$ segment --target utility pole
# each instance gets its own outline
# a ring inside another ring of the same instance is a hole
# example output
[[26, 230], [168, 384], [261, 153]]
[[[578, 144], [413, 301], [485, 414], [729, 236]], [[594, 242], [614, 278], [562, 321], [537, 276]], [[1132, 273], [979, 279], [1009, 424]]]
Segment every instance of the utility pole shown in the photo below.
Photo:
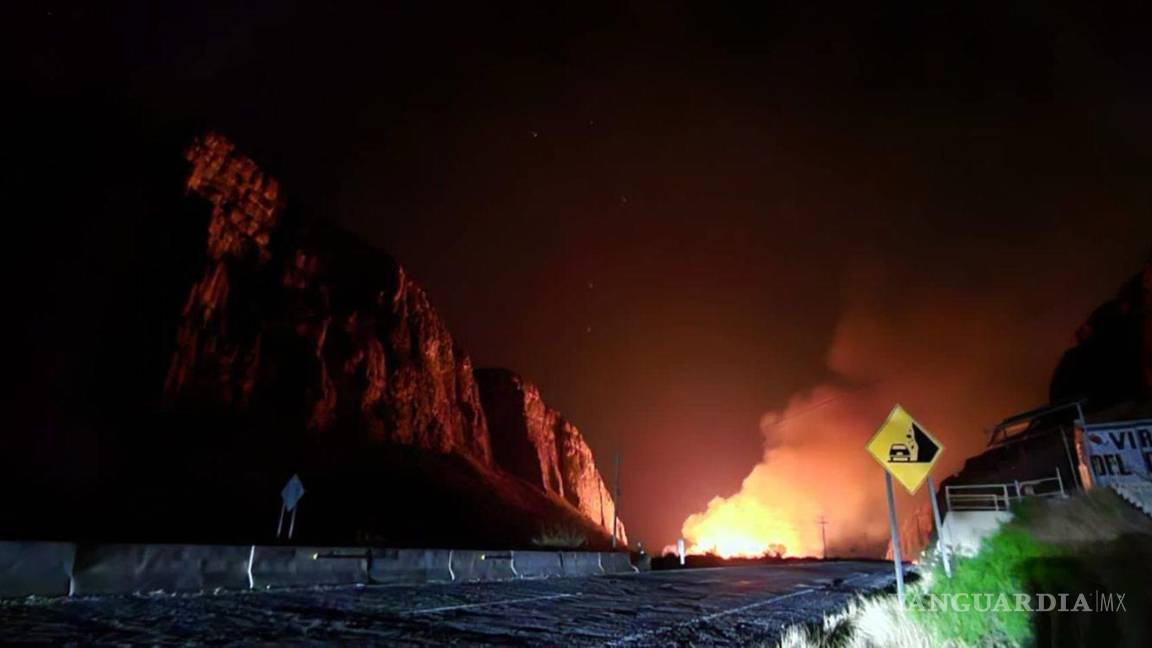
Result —
[[825, 529], [827, 522], [825, 515], [821, 514], [817, 522], [821, 526], [822, 550], [822, 559], [827, 559], [827, 553], [826, 534]]
[[615, 453], [615, 463], [614, 498], [611, 548], [615, 550], [617, 546], [618, 524], [618, 514], [620, 503], [620, 453], [618, 448]]

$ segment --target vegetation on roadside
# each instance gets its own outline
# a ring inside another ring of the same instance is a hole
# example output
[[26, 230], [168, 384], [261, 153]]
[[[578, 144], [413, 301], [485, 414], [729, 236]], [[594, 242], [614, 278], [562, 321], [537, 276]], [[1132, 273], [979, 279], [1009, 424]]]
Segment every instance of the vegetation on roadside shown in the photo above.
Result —
[[587, 537], [580, 529], [558, 525], [544, 528], [532, 539], [534, 545], [541, 548], [564, 549], [576, 549], [582, 547], [587, 541]]
[[933, 607], [933, 596], [938, 601], [948, 600], [955, 595], [979, 593], [994, 601], [1001, 592], [1011, 599], [1016, 593], [1027, 591], [1020, 566], [1053, 552], [1051, 548], [1036, 542], [1024, 532], [1006, 527], [987, 539], [976, 556], [956, 561], [953, 578], [947, 578], [938, 559], [930, 559], [921, 565], [926, 578], [906, 588], [906, 604], [902, 607], [893, 592], [858, 598], [843, 611], [825, 617], [822, 623], [789, 628], [779, 643], [780, 648], [909, 648], [927, 646], [1028, 646], [1032, 636], [1029, 614], [1010, 610], [990, 611], [959, 610], [944, 606]]
[[[1099, 489], [1060, 500], [1026, 500], [1013, 509], [1013, 519], [983, 541], [976, 556], [955, 559], [952, 578], [947, 577], [936, 552], [928, 551], [919, 565], [925, 579], [908, 588], [903, 609], [893, 594], [860, 598], [837, 614], [826, 616], [822, 623], [789, 628], [778, 645], [782, 648], [912, 646], [1147, 645], [1152, 638], [1152, 622], [1142, 613], [1150, 604], [1146, 583], [1152, 580], [1152, 521], [1124, 503], [1111, 490]], [[1030, 611], [1017, 607], [1016, 595], [1029, 595], [1029, 605], [1035, 605], [1039, 594], [1093, 595], [1097, 592], [1124, 594], [1126, 611], [1085, 613], [1052, 611]], [[968, 610], [946, 604], [963, 594]], [[978, 607], [972, 597], [978, 593], [982, 598]], [[1007, 605], [999, 602], [1004, 593]]]
[[[909, 595], [908, 608], [911, 619], [926, 629], [940, 642], [952, 640], [963, 645], [1026, 645], [1032, 638], [1031, 615], [1015, 608], [1015, 594], [1030, 592], [1029, 573], [1041, 569], [1061, 553], [1057, 547], [1035, 541], [1028, 533], [1013, 525], [1007, 525], [982, 542], [980, 553], [970, 558], [961, 558], [956, 561], [951, 579], [947, 577], [941, 564], [934, 564], [930, 580], [932, 584], [927, 590]], [[965, 595], [970, 602], [973, 594], [979, 594], [986, 604], [974, 603], [962, 610], [950, 605], [934, 605], [934, 601], [954, 601], [957, 595]], [[1009, 605], [998, 605], [1002, 593]]]
[[789, 626], [777, 646], [782, 648], [920, 648], [938, 643], [924, 627], [910, 620], [901, 610], [895, 595], [888, 593], [880, 593], [856, 598], [840, 612], [825, 616], [821, 623]]

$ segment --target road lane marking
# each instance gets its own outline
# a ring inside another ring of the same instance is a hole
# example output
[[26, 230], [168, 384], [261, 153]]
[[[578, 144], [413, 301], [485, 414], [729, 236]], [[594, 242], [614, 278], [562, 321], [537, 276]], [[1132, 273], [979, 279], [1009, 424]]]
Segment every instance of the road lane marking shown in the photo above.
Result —
[[680, 628], [689, 626], [697, 623], [710, 621], [717, 618], [759, 607], [781, 600], [817, 591], [814, 587], [781, 595], [762, 601], [702, 616], [670, 626], [638, 632], [604, 644], [607, 647], [625, 645], [641, 639], [647, 638]]
[[253, 571], [253, 565], [256, 546], [252, 544], [247, 566], [247, 574], [249, 586], [249, 589], [255, 589]]
[[550, 600], [579, 597], [580, 593], [566, 593], [564, 594], [558, 594], [512, 599], [507, 599], [496, 601], [479, 603], [465, 604], [415, 610], [403, 613], [405, 615], [410, 615], [433, 614], [448, 611], [498, 605], [519, 603], [542, 600]]
[[752, 609], [781, 600], [816, 591], [816, 588], [808, 588], [785, 594], [776, 596], [766, 600], [697, 617], [693, 619], [670, 626], [640, 632], [609, 642], [607, 646], [623, 645], [637, 640], [701, 622], [709, 621], [714, 619]]
[[[668, 632], [677, 629], [763, 606], [777, 601], [817, 591], [823, 588], [807, 586], [803, 589], [780, 595], [761, 601], [734, 608], [700, 616], [674, 625], [643, 631], [614, 640], [605, 644], [604, 647], [620, 646]], [[874, 574], [856, 572], [853, 576], [845, 579], [840, 583], [844, 585]]]

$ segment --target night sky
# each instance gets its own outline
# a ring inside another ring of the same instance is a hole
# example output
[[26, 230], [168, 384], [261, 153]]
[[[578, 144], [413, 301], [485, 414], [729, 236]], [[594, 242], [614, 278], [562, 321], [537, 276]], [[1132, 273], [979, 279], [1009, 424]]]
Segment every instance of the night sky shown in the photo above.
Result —
[[[795, 3], [737, 10], [713, 3], [376, 3], [371, 9], [280, 1], [103, 7], [31, 2], [5, 22], [18, 33], [3, 47], [19, 118], [7, 121], [13, 198], [7, 210], [9, 305], [23, 311], [11, 340], [20, 388], [9, 396], [46, 407], [58, 401], [38, 392], [72, 390], [71, 403], [103, 398], [82, 393], [111, 355], [148, 354], [115, 338], [121, 305], [157, 298], [144, 277], [159, 260], [149, 250], [152, 231], [179, 231], [165, 205], [180, 200], [181, 149], [196, 133], [215, 128], [284, 182], [290, 205], [337, 222], [394, 255], [421, 284], [478, 366], [509, 366], [539, 385], [547, 402], [578, 424], [605, 468], [617, 446], [623, 454], [623, 515], [632, 537], [662, 547], [714, 496], [734, 493], [768, 447], [792, 442], [760, 419], [816, 392], [863, 399], [860, 418], [877, 425], [897, 399], [946, 442], [948, 471], [982, 446], [984, 427], [1045, 401], [1051, 372], [1079, 323], [1141, 266], [1152, 242], [1152, 84], [1151, 9], [1137, 2], [1055, 11], [1030, 2], [863, 6], [846, 13]], [[852, 457], [862, 456], [866, 430], [831, 430]], [[835, 462], [813, 457], [813, 471], [835, 480]]]

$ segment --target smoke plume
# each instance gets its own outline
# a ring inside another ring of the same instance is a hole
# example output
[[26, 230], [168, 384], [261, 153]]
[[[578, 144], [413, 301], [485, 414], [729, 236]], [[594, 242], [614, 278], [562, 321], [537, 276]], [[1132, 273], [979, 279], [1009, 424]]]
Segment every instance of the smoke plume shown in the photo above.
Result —
[[[711, 499], [705, 510], [687, 517], [681, 530], [692, 552], [742, 556], [776, 552], [782, 544], [787, 555], [822, 555], [821, 520], [823, 516], [829, 555], [883, 555], [888, 536], [882, 469], [864, 450], [864, 445], [898, 402], [946, 446], [935, 472], [938, 481], [984, 447], [986, 429], [1003, 417], [1042, 402], [1047, 376], [1062, 344], [1057, 326], [1035, 331], [1038, 302], [1056, 298], [1008, 282], [979, 293], [969, 289], [981, 281], [950, 281], [946, 269], [935, 282], [909, 283], [906, 268], [870, 261], [851, 270], [844, 292], [845, 307], [826, 354], [828, 379], [811, 390], [792, 397], [785, 407], [762, 416], [763, 456], [733, 495]], [[909, 521], [928, 499], [926, 487], [913, 496], [898, 496], [899, 515]]]

